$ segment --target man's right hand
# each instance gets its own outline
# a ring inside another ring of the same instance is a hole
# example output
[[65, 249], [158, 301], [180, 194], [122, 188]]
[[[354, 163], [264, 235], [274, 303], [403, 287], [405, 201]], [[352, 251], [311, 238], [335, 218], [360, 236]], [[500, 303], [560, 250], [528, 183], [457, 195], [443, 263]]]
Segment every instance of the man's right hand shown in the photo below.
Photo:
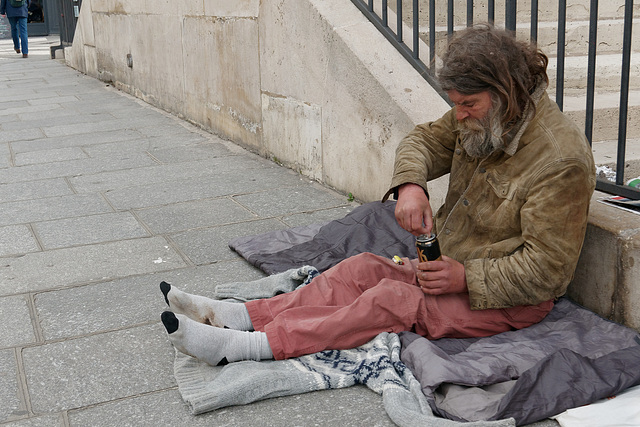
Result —
[[398, 196], [395, 211], [395, 217], [401, 227], [415, 235], [430, 234], [433, 226], [432, 210], [428, 199], [422, 187], [416, 184], [408, 183], [401, 185], [398, 189]]

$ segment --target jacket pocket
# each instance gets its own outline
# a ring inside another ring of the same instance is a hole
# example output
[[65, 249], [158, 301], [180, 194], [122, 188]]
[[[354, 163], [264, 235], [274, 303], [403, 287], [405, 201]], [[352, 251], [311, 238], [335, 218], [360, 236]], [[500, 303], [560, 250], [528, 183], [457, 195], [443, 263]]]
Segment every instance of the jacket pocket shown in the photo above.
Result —
[[524, 201], [519, 195], [517, 183], [511, 180], [496, 174], [493, 172], [488, 172], [486, 178], [487, 188], [483, 198], [479, 201], [483, 206], [478, 212], [478, 223], [480, 227], [491, 230], [500, 230], [509, 234], [520, 229], [520, 211]]

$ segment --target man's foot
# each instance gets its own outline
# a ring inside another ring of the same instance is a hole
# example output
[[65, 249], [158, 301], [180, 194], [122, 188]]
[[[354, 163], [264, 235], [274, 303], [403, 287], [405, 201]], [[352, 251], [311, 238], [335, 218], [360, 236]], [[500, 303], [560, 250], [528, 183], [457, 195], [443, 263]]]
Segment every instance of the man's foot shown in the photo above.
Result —
[[227, 302], [215, 300], [200, 296], [188, 294], [164, 281], [160, 283], [160, 288], [164, 296], [165, 301], [172, 311], [178, 314], [182, 314], [197, 322], [212, 326], [223, 327], [245, 331], [253, 331], [253, 326], [245, 306], [241, 303]]
[[23, 54], [22, 57], [24, 58], [28, 58], [28, 54]]
[[14, 50], [17, 52], [15, 53], [20, 54], [21, 52], [22, 51], [18, 48]]
[[162, 322], [168, 334], [169, 339], [179, 351], [203, 361], [213, 366], [220, 366], [231, 362], [243, 360], [252, 360], [256, 361], [274, 359], [265, 332], [251, 332], [217, 328], [194, 321], [183, 315], [166, 311], [161, 314]]

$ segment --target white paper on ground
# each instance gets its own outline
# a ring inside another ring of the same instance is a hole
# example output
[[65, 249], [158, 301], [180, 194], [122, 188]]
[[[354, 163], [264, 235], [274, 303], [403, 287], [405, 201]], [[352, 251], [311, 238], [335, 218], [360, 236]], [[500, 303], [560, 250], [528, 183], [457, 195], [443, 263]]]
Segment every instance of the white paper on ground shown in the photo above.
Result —
[[551, 418], [555, 419], [563, 427], [640, 427], [640, 386], [634, 386], [615, 396], [597, 401], [592, 404], [570, 409], [562, 413]]

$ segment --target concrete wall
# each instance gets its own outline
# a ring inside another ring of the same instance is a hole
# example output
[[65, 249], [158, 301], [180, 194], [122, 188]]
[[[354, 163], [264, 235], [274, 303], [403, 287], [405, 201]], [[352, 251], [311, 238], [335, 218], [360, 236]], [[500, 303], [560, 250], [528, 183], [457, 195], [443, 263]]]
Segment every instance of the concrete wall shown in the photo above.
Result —
[[[402, 137], [417, 124], [438, 118], [448, 109], [447, 105], [350, 2], [342, 0], [280, 0], [268, 1], [185, 0], [180, 2], [165, 0], [84, 0], [73, 45], [64, 51], [69, 65], [97, 78], [114, 83], [119, 88], [302, 173], [344, 193], [351, 193], [361, 201], [378, 200], [388, 188], [392, 171], [395, 148]], [[446, 188], [446, 178], [432, 188], [437, 205]]]
[[[303, 174], [365, 202], [379, 199], [389, 185], [396, 145], [415, 124], [439, 118], [449, 107], [389, 44], [349, 1], [341, 0], [181, 0], [84, 0], [73, 46], [64, 50], [68, 64], [200, 126], [294, 169]], [[640, 236], [637, 215], [597, 203], [600, 194], [594, 196], [584, 249], [569, 295], [575, 300], [602, 315], [640, 330]], [[431, 185], [434, 207], [441, 203], [448, 183], [446, 177]]]

